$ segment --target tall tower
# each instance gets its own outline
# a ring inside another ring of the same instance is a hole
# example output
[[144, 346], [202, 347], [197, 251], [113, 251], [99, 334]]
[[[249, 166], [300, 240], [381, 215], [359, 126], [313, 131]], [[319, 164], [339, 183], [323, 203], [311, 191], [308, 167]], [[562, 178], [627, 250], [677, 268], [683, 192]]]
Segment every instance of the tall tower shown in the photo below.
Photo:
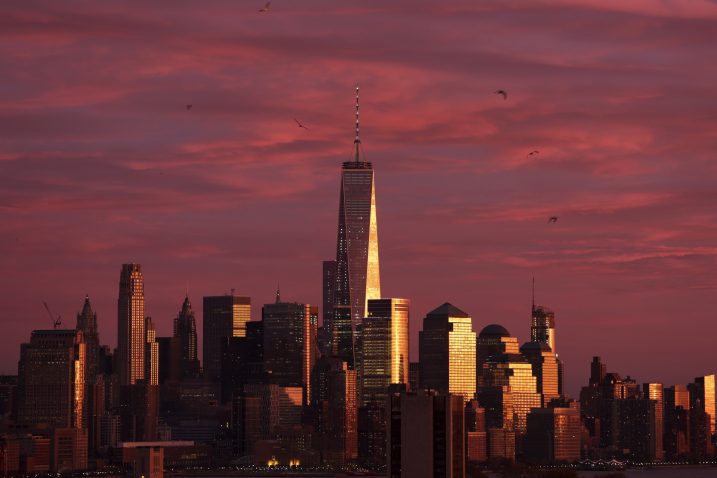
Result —
[[195, 316], [190, 301], [186, 295], [181, 310], [178, 315], [174, 320], [174, 336], [179, 340], [180, 346], [180, 369], [182, 377], [197, 377], [200, 371], [200, 367], [198, 358], [197, 337]]
[[[362, 161], [360, 155], [361, 142], [359, 132], [359, 91], [357, 86], [356, 91], [356, 134], [354, 142], [355, 150], [354, 161], [343, 162], [340, 196], [336, 262], [336, 287], [334, 291], [334, 317], [332, 322], [333, 334], [332, 341], [344, 343], [338, 347], [338, 355], [346, 355], [346, 345], [352, 344], [353, 338], [347, 339], [367, 314], [367, 300], [380, 298], [380, 284], [374, 171], [370, 162]], [[353, 357], [346, 357], [351, 364]], [[338, 345], [334, 344], [335, 352]], [[347, 331], [349, 324], [351, 332]]]
[[89, 296], [86, 295], [83, 307], [81, 312], [77, 314], [77, 319], [76, 330], [82, 330], [86, 346], [86, 363], [85, 380], [88, 384], [93, 383], [98, 372], [99, 360], [99, 351], [100, 347], [99, 336], [97, 326], [97, 315], [93, 310], [91, 306]]
[[117, 349], [120, 379], [120, 385], [133, 385], [139, 380], [144, 379], [145, 369], [145, 346], [146, 340], [144, 304], [143, 276], [140, 263], [123, 264], [120, 277], [118, 305], [118, 345]]

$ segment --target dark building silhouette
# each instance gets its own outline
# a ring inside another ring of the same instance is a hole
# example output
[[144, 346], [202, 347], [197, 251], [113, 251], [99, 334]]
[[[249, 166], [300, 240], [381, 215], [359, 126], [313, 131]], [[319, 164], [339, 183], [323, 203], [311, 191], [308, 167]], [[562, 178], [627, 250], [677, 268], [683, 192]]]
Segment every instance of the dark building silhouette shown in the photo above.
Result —
[[[392, 478], [409, 477], [414, 478], [465, 477], [464, 406], [464, 399], [462, 395], [440, 394], [435, 391], [412, 392], [392, 394], [391, 401], [391, 425], [388, 429], [387, 447], [390, 451], [387, 476]], [[400, 464], [395, 461], [400, 459]]]
[[311, 306], [307, 304], [281, 302], [279, 293], [277, 289], [276, 303], [264, 305], [262, 309], [263, 335], [263, 354], [264, 368], [270, 378], [271, 382], [283, 386], [303, 386], [307, 399], [310, 394], [310, 379], [313, 350], [311, 323]]
[[195, 316], [190, 303], [188, 296], [185, 297], [181, 310], [174, 320], [174, 327], [173, 336], [178, 339], [180, 348], [179, 361], [180, 378], [197, 378], [200, 373], [200, 363], [198, 357], [198, 349], [197, 334]]
[[388, 394], [386, 394], [386, 401], [379, 402], [371, 401], [358, 408], [357, 428], [358, 432], [358, 463], [365, 468], [373, 470], [377, 470], [386, 465], [386, 422], [387, 418], [386, 409], [386, 405], [388, 398]]
[[337, 466], [342, 466], [351, 461], [356, 459], [358, 454], [356, 386], [356, 371], [349, 368], [347, 363], [338, 358], [321, 357], [316, 363], [311, 375], [312, 386], [311, 407], [317, 438], [315, 448], [319, 450], [325, 463]]
[[22, 344], [18, 372], [18, 422], [30, 426], [44, 424], [56, 427], [81, 429], [85, 427], [86, 415], [84, 409], [86, 403], [85, 366], [86, 348], [82, 331], [66, 329], [36, 330], [32, 332], [30, 342]]
[[333, 308], [335, 300], [335, 290], [337, 277], [336, 276], [337, 264], [335, 260], [328, 260], [322, 262], [322, 325], [326, 331], [327, 335], [330, 337], [332, 333], [331, 323], [333, 315]]
[[221, 348], [223, 340], [228, 337], [244, 337], [246, 333], [246, 324], [251, 318], [251, 302], [249, 297], [234, 296], [233, 291], [231, 295], [203, 297], [203, 364], [205, 377], [212, 381], [218, 381], [221, 376]]
[[690, 410], [690, 399], [689, 392], [685, 386], [680, 385], [664, 388], [664, 437], [663, 441], [666, 461], [672, 461], [688, 459], [690, 454], [690, 426], [689, 422]]
[[533, 463], [544, 464], [567, 462], [571, 463], [579, 460], [581, 455], [581, 423], [578, 403], [572, 401], [568, 402], [555, 400], [545, 408], [533, 408], [527, 417], [527, 433], [525, 441], [525, 450], [526, 460]]
[[222, 352], [221, 403], [228, 403], [236, 396], [241, 395], [245, 384], [267, 383], [268, 379], [264, 369], [264, 348], [263, 321], [251, 321], [246, 324], [246, 337], [225, 337], [222, 346]]

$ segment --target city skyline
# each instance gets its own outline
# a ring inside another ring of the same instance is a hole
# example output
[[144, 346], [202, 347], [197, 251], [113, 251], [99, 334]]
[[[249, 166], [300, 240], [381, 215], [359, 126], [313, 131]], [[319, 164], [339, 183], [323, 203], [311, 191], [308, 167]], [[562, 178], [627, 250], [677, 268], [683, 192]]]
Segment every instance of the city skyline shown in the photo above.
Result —
[[[554, 310], [561, 359], [565, 364], [566, 390], [572, 397], [587, 377], [592, 354], [646, 382], [682, 383], [713, 371], [716, 245], [713, 149], [715, 68], [702, 62], [715, 37], [716, 6], [701, 2], [629, 6], [606, 2], [569, 6], [553, 18], [549, 1], [533, 7], [519, 1], [509, 17], [498, 4], [436, 6], [420, 3], [396, 23], [377, 22], [375, 31], [394, 48], [379, 49], [380, 40], [356, 35], [393, 6], [355, 7], [308, 1], [305, 5], [278, 5], [264, 18], [238, 16], [230, 26], [220, 18], [238, 7], [216, 6], [167, 26], [159, 21], [164, 10], [152, 8], [110, 19], [110, 6], [87, 8], [83, 18], [59, 6], [41, 15], [34, 9], [10, 10], [3, 60], [10, 88], [0, 95], [4, 107], [0, 171], [10, 184], [0, 197], [2, 268], [0, 300], [8, 315], [0, 360], [0, 372], [15, 373], [19, 348], [34, 329], [51, 329], [42, 301], [62, 316], [63, 327], [72, 327], [86, 293], [91, 299], [102, 344], [116, 345], [117, 273], [122, 262], [143, 264], [146, 306], [160, 336], [171, 335], [172, 322], [187, 288], [191, 301], [235, 291], [254, 300], [253, 321], [260, 318], [260, 305], [271, 303], [277, 279], [287, 300], [321, 305], [321, 264], [335, 248], [337, 177], [342, 162], [349, 160], [353, 128], [351, 88], [362, 85], [362, 138], [376, 174], [381, 230], [382, 297], [407, 297], [411, 302], [411, 358], [416, 361], [419, 325], [428, 312], [446, 300], [471, 315], [476, 334], [487, 324], [501, 323], [522, 343], [530, 339], [531, 277], [536, 276], [536, 302]], [[129, 53], [116, 40], [158, 40], [143, 53]], [[191, 49], [175, 37], [175, 27], [197, 42]], [[109, 59], [92, 49], [91, 43], [116, 49]], [[569, 14], [577, 23], [559, 32], [557, 22]], [[516, 33], [527, 14], [536, 19], [526, 33]], [[29, 60], [17, 53], [19, 48], [44, 55]], [[332, 18], [346, 21], [341, 32], [329, 26]], [[328, 37], [337, 43], [310, 53]], [[507, 101], [492, 93], [501, 87], [509, 91]], [[295, 71], [288, 80], [278, 62]], [[491, 37], [511, 34], [509, 45]], [[686, 332], [675, 342], [675, 325]], [[294, 116], [310, 129], [296, 128]]]

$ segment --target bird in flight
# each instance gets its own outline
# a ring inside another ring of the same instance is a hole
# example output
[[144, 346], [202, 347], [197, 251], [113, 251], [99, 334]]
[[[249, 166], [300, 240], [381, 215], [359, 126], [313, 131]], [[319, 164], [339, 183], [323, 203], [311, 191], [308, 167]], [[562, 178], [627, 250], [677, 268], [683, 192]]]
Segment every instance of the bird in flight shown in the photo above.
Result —
[[187, 104], [186, 106], [186, 110], [188, 111], [191, 110], [192, 106], [191, 104]]
[[558, 217], [557, 216], [553, 216], [548, 219], [548, 223], [556, 223], [558, 221]]
[[495, 91], [494, 94], [497, 94], [503, 96], [503, 99], [506, 100], [508, 95], [506, 91], [501, 89]]
[[268, 13], [271, 3], [270, 1], [266, 3], [264, 7], [258, 10], [260, 12], [264, 13]]
[[308, 132], [308, 128], [301, 123], [295, 118], [294, 119], [294, 120], [297, 124], [299, 128], [303, 128], [307, 130]]
[[535, 155], [539, 154], [539, 151], [538, 150], [534, 150], [530, 152], [529, 152], [526, 157], [534, 156]]

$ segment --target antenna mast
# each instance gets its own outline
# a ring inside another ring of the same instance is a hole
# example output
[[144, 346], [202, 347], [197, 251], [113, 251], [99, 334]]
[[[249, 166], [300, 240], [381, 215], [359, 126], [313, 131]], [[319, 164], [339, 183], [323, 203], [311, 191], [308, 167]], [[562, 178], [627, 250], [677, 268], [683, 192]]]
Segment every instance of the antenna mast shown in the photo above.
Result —
[[359, 87], [357, 84], [356, 89], [356, 102], [355, 106], [356, 112], [355, 111], [356, 117], [355, 133], [356, 133], [354, 142], [355, 146], [355, 161], [359, 163], [359, 155], [360, 157], [359, 148], [361, 142], [359, 132]]

